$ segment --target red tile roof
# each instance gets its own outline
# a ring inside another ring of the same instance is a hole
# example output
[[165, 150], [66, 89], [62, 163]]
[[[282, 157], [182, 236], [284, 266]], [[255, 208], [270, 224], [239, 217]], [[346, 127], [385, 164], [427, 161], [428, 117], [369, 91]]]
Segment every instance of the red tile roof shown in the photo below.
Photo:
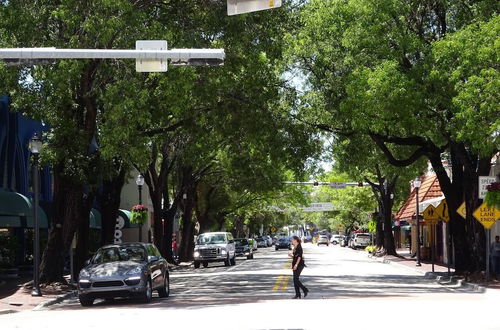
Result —
[[[422, 184], [419, 190], [419, 203], [423, 201], [443, 196], [443, 194], [440, 188], [439, 182], [436, 176], [432, 175], [433, 176], [422, 177]], [[416, 196], [415, 189], [412, 189], [411, 193], [395, 216], [395, 220], [402, 221], [408, 221], [415, 218], [416, 206]]]

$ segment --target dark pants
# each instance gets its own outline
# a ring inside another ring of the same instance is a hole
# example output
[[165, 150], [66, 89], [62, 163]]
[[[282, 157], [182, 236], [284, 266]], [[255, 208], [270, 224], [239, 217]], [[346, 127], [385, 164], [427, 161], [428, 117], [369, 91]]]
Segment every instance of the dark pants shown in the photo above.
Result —
[[301, 296], [300, 288], [301, 290], [305, 292], [308, 289], [301, 283], [300, 279], [300, 275], [304, 267], [303, 265], [299, 265], [296, 270], [293, 270], [293, 278], [296, 295], [297, 296]]
[[491, 259], [491, 264], [492, 266], [491, 273], [496, 275], [500, 275], [500, 256], [492, 256]]

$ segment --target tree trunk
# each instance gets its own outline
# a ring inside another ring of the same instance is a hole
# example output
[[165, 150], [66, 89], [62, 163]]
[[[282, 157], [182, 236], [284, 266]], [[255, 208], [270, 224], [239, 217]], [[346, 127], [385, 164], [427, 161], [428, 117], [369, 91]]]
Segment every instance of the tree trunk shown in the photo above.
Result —
[[192, 219], [193, 202], [188, 195], [188, 199], [184, 200], [184, 212], [182, 218], [182, 238], [181, 243], [179, 249], [179, 261], [189, 261], [193, 259], [194, 241], [194, 235], [195, 225]]
[[[489, 160], [480, 159], [466, 150], [463, 146], [455, 143], [450, 143], [450, 150], [453, 181], [451, 180], [442, 163], [441, 157], [437, 154], [430, 157], [431, 163], [438, 178], [442, 190], [446, 198], [449, 209], [450, 221], [449, 220], [451, 238], [454, 246], [455, 266], [456, 271], [460, 273], [465, 272], [470, 272], [484, 269], [486, 264], [485, 255], [485, 241], [484, 228], [473, 218], [472, 214], [479, 204], [477, 199], [478, 181], [478, 176], [489, 173]], [[465, 199], [467, 206], [467, 219], [464, 221], [455, 211]]]
[[63, 167], [59, 165], [54, 168], [54, 191], [53, 210], [52, 227], [49, 233], [47, 245], [42, 256], [40, 268], [40, 281], [44, 283], [61, 282], [65, 282], [63, 275], [65, 258], [68, 254], [74, 235], [81, 220], [83, 209], [83, 186], [72, 182], [61, 175], [59, 169]]
[[381, 215], [378, 211], [375, 216], [376, 222], [376, 242], [377, 250], [385, 248], [384, 247], [384, 239], [383, 220]]
[[110, 180], [104, 180], [103, 183], [102, 192], [98, 197], [100, 203], [102, 220], [101, 237], [101, 245], [110, 244], [114, 242], [114, 236], [117, 218], [121, 200], [121, 192], [125, 182], [126, 172], [122, 167], [116, 176]]
[[89, 257], [90, 215], [94, 198], [95, 193], [90, 191], [83, 200], [80, 221], [78, 222], [76, 239], [77, 237], [77, 243], [75, 251], [75, 255], [73, 269], [74, 274], [78, 274], [83, 267], [85, 262]]

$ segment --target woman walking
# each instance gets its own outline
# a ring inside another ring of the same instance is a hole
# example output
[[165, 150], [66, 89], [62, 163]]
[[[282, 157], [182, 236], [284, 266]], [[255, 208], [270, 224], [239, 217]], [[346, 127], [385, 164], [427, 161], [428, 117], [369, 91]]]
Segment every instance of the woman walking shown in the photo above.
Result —
[[305, 266], [303, 255], [303, 251], [300, 238], [297, 236], [292, 236], [292, 244], [294, 245], [294, 249], [290, 256], [294, 259], [292, 260], [293, 278], [296, 295], [293, 299], [301, 299], [301, 294], [300, 290], [301, 288], [304, 294], [304, 299], [308, 294], [309, 290], [300, 282], [300, 275], [302, 271]]

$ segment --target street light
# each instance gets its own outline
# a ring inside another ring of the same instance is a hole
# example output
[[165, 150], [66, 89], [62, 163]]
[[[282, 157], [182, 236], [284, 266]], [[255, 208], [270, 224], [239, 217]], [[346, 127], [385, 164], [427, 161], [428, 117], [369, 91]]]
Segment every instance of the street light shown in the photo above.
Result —
[[[139, 204], [142, 205], [142, 186], [145, 184], [144, 177], [140, 174], [139, 173], [136, 179], [136, 183], [138, 188], [139, 198]], [[143, 241], [142, 240], [142, 223], [138, 224], [139, 234], [139, 242]]]
[[421, 186], [421, 181], [418, 176], [413, 182], [413, 187], [415, 188], [416, 194], [416, 222], [417, 228], [416, 226], [417, 231], [416, 235], [417, 237], [416, 241], [417, 243], [417, 249], [416, 258], [417, 258], [416, 262], [416, 266], [421, 266], [420, 257], [420, 235], [419, 214], [419, 189]]
[[34, 244], [33, 248], [34, 252], [33, 263], [34, 261], [33, 278], [33, 289], [31, 293], [32, 296], [42, 296], [42, 294], [39, 285], [39, 258], [40, 252], [39, 221], [38, 207], [39, 203], [39, 155], [41, 151], [42, 147], [42, 141], [36, 132], [31, 139], [29, 143], [29, 149], [33, 156], [32, 172], [33, 174], [33, 196], [34, 234]]

